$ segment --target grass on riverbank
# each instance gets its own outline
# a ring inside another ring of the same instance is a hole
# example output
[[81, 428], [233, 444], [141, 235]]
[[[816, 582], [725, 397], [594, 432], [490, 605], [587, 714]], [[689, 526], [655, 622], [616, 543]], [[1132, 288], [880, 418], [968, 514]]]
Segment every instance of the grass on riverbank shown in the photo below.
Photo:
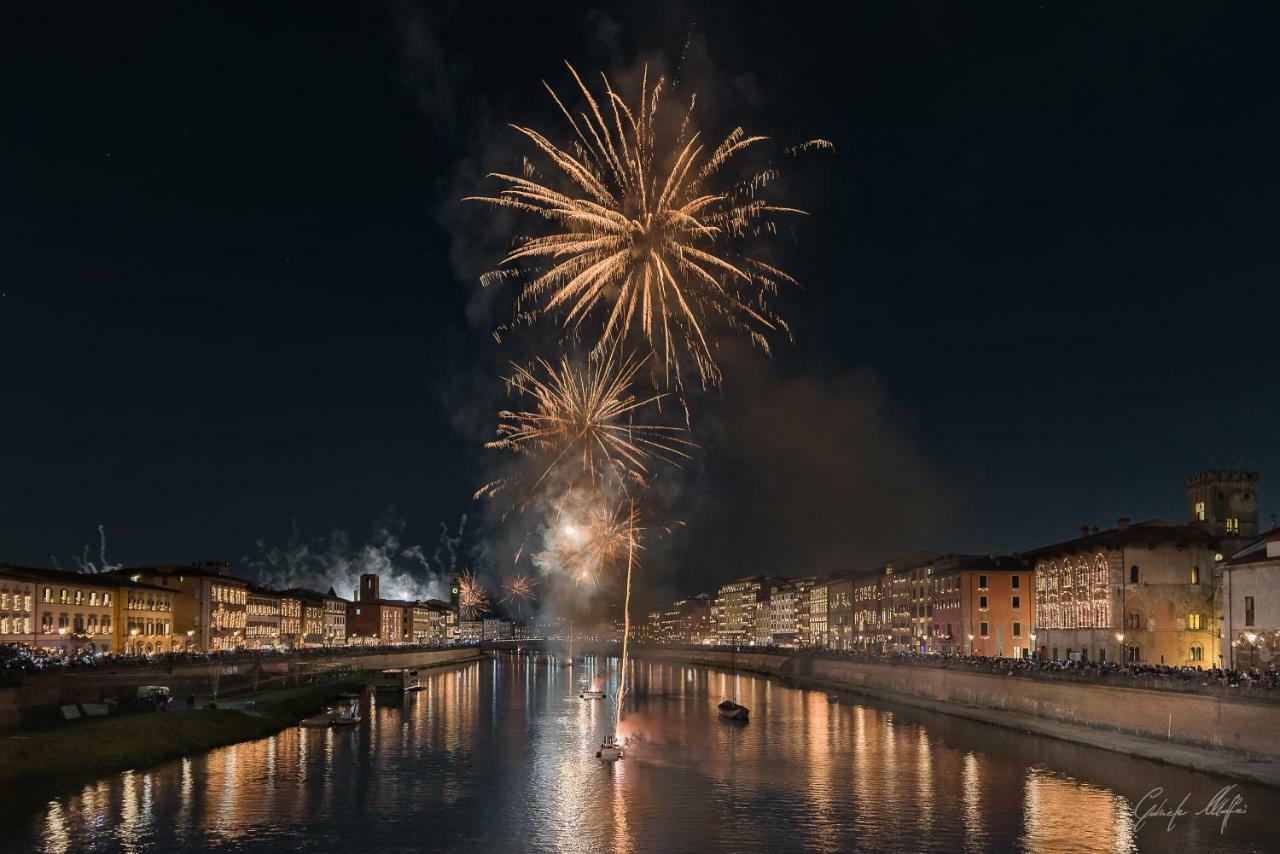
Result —
[[0, 738], [0, 786], [46, 779], [97, 775], [147, 766], [241, 741], [261, 738], [298, 723], [300, 719], [322, 708], [340, 693], [359, 689], [364, 683], [356, 679], [268, 692], [257, 696], [253, 705], [244, 709], [178, 710], [132, 714], [72, 721], [56, 727], [7, 734]]

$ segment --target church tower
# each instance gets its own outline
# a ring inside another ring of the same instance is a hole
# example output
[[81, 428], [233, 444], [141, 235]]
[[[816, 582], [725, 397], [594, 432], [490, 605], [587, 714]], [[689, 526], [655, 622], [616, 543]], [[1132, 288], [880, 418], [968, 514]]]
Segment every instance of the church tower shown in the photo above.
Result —
[[1257, 471], [1213, 470], [1194, 474], [1187, 482], [1188, 516], [1190, 524], [1198, 526], [1219, 537], [1245, 540], [1257, 537], [1259, 530], [1259, 497], [1260, 475]]

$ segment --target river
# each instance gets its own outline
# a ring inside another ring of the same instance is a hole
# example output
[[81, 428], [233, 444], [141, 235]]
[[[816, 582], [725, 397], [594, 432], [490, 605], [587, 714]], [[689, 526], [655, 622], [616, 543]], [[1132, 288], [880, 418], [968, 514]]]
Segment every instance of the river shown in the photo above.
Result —
[[[583, 701], [577, 695], [584, 672], [613, 696], [617, 659], [590, 658], [571, 671], [542, 656], [505, 655], [499, 660], [431, 671], [421, 692], [370, 704], [360, 725], [346, 730], [291, 729], [268, 738], [55, 791], [12, 792], [0, 806], [0, 850], [61, 852], [282, 851], [354, 852], [479, 851], [984, 851], [1265, 851], [1277, 837], [1280, 790], [1238, 783], [1220, 803], [1235, 802], [1244, 814], [1196, 815], [1233, 781], [929, 712], [790, 688], [773, 679], [661, 662], [635, 661], [624, 732], [633, 739], [625, 760], [611, 765], [593, 757], [603, 734], [612, 729], [612, 701]], [[714, 704], [732, 694], [752, 709], [750, 724], [719, 720]], [[1139, 818], [1154, 802], [1143, 797], [1156, 787], [1184, 816]]]

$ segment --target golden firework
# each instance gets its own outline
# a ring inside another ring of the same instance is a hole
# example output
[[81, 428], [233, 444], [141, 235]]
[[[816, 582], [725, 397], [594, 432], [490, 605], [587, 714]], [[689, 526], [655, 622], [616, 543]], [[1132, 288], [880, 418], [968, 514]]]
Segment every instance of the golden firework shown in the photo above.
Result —
[[[506, 186], [496, 195], [466, 198], [540, 216], [548, 223], [549, 233], [520, 238], [495, 271], [482, 278], [484, 284], [508, 278], [523, 280], [514, 323], [527, 324], [554, 314], [567, 332], [580, 334], [588, 318], [601, 324], [591, 352], [598, 358], [635, 333], [652, 352], [668, 384], [680, 385], [681, 353], [693, 358], [703, 384], [720, 382], [712, 319], [742, 333], [768, 353], [767, 334], [779, 330], [790, 336], [786, 322], [768, 306], [782, 282], [795, 284], [795, 279], [751, 252], [761, 239], [776, 234], [776, 216], [804, 212], [772, 203], [759, 195], [778, 175], [771, 167], [734, 182], [721, 178], [725, 165], [738, 154], [768, 139], [736, 128], [715, 147], [706, 144], [692, 122], [696, 95], [682, 114], [667, 109], [664, 77], [650, 86], [646, 67], [637, 100], [629, 106], [603, 74], [603, 105], [566, 62], [587, 108], [574, 115], [551, 87], [543, 82], [573, 132], [571, 143], [560, 146], [531, 128], [512, 124], [554, 166], [555, 181], [545, 181], [526, 159], [523, 174], [491, 173]], [[824, 140], [814, 140], [789, 151], [831, 146]]]
[[465, 570], [459, 578], [459, 591], [458, 595], [459, 615], [460, 619], [472, 620], [486, 612], [489, 606], [488, 595], [484, 588], [477, 580], [473, 571]]
[[[506, 380], [510, 391], [532, 400], [532, 408], [499, 412], [498, 438], [486, 444], [486, 448], [511, 450], [537, 459], [535, 470], [527, 479], [529, 495], [557, 468], [563, 468], [570, 488], [583, 474], [589, 482], [617, 478], [619, 482], [644, 481], [654, 460], [678, 465], [695, 445], [683, 436], [684, 428], [634, 422], [639, 411], [658, 403], [664, 395], [637, 397], [629, 391], [635, 376], [643, 362], [634, 358], [620, 359], [611, 353], [599, 360], [588, 360], [586, 367], [576, 367], [567, 355], [554, 365], [541, 357], [529, 367], [513, 365], [513, 375]], [[478, 490], [475, 497], [491, 497], [523, 482], [521, 477], [493, 481]]]
[[557, 570], [575, 584], [597, 585], [604, 571], [619, 564], [623, 556], [638, 548], [642, 529], [637, 526], [637, 519], [630, 499], [613, 502], [602, 492], [594, 490], [592, 495], [567, 503], [558, 519], [546, 532], [546, 549], [534, 557], [536, 562], [552, 570]]
[[530, 603], [537, 598], [534, 591], [538, 581], [521, 573], [517, 573], [505, 581], [502, 586], [505, 595], [500, 601], [504, 603], [510, 602], [514, 604], [518, 612], [522, 611], [523, 606]]

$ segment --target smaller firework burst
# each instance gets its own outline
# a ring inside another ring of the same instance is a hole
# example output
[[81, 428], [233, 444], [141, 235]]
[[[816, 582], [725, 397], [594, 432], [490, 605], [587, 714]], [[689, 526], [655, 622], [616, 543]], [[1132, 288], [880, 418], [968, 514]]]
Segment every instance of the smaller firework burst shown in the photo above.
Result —
[[478, 582], [473, 571], [466, 569], [459, 578], [459, 619], [470, 620], [475, 619], [488, 611], [489, 605], [488, 595], [483, 586]]
[[601, 493], [583, 507], [564, 514], [556, 526], [550, 531], [548, 551], [539, 556], [544, 560], [549, 560], [556, 566], [575, 584], [598, 585], [605, 570], [620, 567], [629, 550], [639, 548], [641, 529], [636, 526], [636, 517], [628, 500], [612, 502]]
[[529, 604], [537, 598], [534, 589], [538, 583], [534, 578], [518, 573], [504, 581], [502, 588], [505, 594], [500, 601], [504, 603], [512, 602], [518, 613], [522, 615], [524, 606]]

